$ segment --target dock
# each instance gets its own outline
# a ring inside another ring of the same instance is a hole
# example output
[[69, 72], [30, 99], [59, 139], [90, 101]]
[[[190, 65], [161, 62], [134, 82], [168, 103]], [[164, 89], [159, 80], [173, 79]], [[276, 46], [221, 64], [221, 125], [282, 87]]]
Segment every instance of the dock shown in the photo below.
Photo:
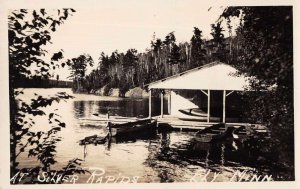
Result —
[[[162, 117], [160, 116], [156, 116], [152, 117], [152, 118], [157, 120], [157, 124], [166, 124], [170, 125], [173, 129], [180, 130], [201, 130], [212, 125], [220, 123], [221, 122], [209, 122], [191, 121], [187, 121], [181, 120], [177, 117], [176, 117], [169, 115], [163, 115]], [[253, 129], [259, 132], [267, 132], [267, 131], [266, 127], [262, 124], [258, 124], [240, 123], [225, 123], [227, 124], [234, 127], [246, 126], [250, 126], [251, 125]]]

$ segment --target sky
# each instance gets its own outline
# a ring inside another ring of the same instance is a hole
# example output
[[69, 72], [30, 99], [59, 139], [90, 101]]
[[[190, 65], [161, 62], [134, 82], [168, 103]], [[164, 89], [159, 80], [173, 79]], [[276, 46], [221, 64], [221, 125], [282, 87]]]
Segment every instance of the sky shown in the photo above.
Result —
[[[116, 50], [119, 52], [125, 52], [130, 48], [134, 48], [143, 53], [149, 46], [155, 32], [156, 38], [164, 39], [167, 34], [174, 31], [177, 43], [182, 42], [190, 41], [193, 34], [193, 28], [196, 27], [203, 31], [203, 38], [207, 39], [211, 39], [211, 24], [215, 24], [225, 7], [219, 6], [212, 7], [203, 5], [200, 1], [175, 1], [155, 1], [155, 4], [151, 1], [102, 1], [101, 6], [98, 4], [94, 6], [74, 8], [76, 11], [63, 25], [59, 26], [52, 36], [52, 45], [46, 47], [54, 52], [60, 49], [64, 49], [64, 58], [70, 58], [77, 57], [84, 53], [90, 54], [94, 60], [95, 64], [97, 64], [101, 52], [108, 54]], [[61, 70], [57, 71], [61, 79], [65, 79], [68, 75], [67, 70]], [[223, 22], [224, 29], [226, 29], [226, 23]], [[225, 32], [225, 36], [228, 36], [228, 32]]]

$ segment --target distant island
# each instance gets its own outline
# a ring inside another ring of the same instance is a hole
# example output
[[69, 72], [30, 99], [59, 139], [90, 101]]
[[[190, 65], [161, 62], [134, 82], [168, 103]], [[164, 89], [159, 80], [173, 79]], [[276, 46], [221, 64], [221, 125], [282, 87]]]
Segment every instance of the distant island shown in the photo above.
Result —
[[71, 81], [65, 81], [52, 79], [37, 77], [33, 77], [35, 78], [23, 78], [22, 80], [18, 80], [17, 85], [18, 88], [72, 88], [73, 82]]

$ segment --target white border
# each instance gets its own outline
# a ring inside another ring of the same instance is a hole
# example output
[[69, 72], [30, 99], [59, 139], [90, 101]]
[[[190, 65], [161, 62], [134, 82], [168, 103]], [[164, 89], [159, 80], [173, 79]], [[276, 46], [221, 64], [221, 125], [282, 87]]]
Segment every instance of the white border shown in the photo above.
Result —
[[[218, 183], [191, 183], [157, 184], [113, 184], [76, 184], [72, 186], [64, 184], [65, 185], [10, 185], [9, 180], [10, 165], [9, 156], [9, 107], [8, 84], [8, 56], [7, 9], [32, 8], [70, 8], [79, 9], [83, 7], [95, 7], [110, 3], [111, 0], [63, 0], [53, 0], [49, 1], [43, 0], [12, 0], [10, 1], [0, 0], [0, 72], [1, 70], [0, 79], [1, 94], [0, 103], [0, 165], [0, 189], [13, 188], [68, 188], [72, 187], [81, 188], [119, 188], [119, 187], [132, 189], [137, 188], [205, 188], [206, 189], [219, 187], [232, 189], [235, 188], [241, 188], [245, 189], [250, 188], [287, 188], [292, 189], [300, 188], [299, 181], [299, 155], [299, 127], [299, 113], [298, 111], [300, 103], [298, 97], [300, 97], [300, 91], [298, 83], [299, 79], [299, 67], [298, 63], [299, 57], [299, 33], [299, 22], [300, 24], [299, 14], [300, 10], [298, 1], [286, 0], [274, 0], [270, 1], [264, 0], [252, 0], [247, 2], [243, 1], [210, 1], [212, 2], [203, 1], [204, 6], [224, 6], [228, 5], [235, 6], [241, 5], [254, 6], [269, 5], [267, 6], [278, 5], [282, 5], [293, 6], [294, 40], [294, 78], [295, 127], [295, 160], [296, 182], [286, 182], [252, 183], [230, 183], [226, 182]], [[135, 2], [140, 0], [112, 0], [115, 1], [128, 1], [128, 6], [134, 6]], [[150, 0], [158, 5], [161, 0]], [[166, 0], [171, 3], [184, 0]], [[192, 3], [192, 0], [185, 0], [186, 3]]]

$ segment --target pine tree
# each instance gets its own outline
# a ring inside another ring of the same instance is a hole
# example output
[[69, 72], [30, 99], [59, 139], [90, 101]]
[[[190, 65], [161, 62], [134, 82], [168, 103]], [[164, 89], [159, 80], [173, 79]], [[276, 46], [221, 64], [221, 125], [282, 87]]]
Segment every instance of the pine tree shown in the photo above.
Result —
[[224, 34], [223, 35], [224, 30], [221, 26], [221, 21], [216, 24], [212, 24], [211, 27], [212, 27], [212, 31], [211, 34], [213, 38], [212, 41], [213, 42], [212, 47], [212, 56], [213, 60], [217, 60], [223, 62], [227, 62], [226, 58], [226, 54], [229, 52], [226, 49], [225, 39]]
[[206, 63], [206, 51], [204, 48], [204, 43], [202, 39], [202, 31], [200, 30], [196, 27], [194, 27], [194, 33], [191, 39], [191, 61], [189, 67], [189, 68], [193, 68], [201, 66]]

